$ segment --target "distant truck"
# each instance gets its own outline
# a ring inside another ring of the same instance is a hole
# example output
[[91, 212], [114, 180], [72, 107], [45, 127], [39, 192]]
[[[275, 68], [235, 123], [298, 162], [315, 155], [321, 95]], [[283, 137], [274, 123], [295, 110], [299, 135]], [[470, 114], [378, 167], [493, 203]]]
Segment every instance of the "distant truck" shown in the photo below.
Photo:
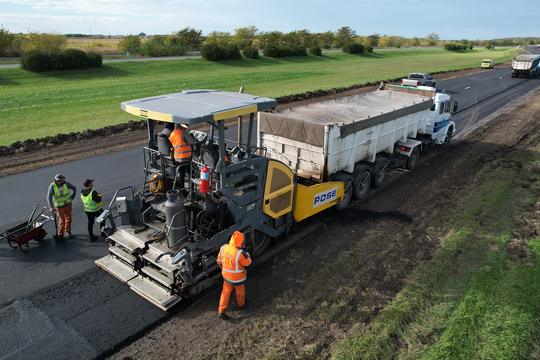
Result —
[[436, 87], [436, 83], [435, 81], [429, 74], [425, 73], [410, 73], [408, 77], [409, 78], [402, 79], [401, 86], [416, 87], [423, 86], [427, 86], [435, 88]]
[[540, 55], [536, 54], [523, 54], [516, 57], [512, 59], [512, 77], [518, 77], [521, 75], [526, 77], [531, 78], [537, 75], [540, 71], [539, 67], [540, 59]]
[[490, 59], [484, 59], [481, 64], [481, 69], [492, 69], [494, 68], [494, 64], [492, 60]]

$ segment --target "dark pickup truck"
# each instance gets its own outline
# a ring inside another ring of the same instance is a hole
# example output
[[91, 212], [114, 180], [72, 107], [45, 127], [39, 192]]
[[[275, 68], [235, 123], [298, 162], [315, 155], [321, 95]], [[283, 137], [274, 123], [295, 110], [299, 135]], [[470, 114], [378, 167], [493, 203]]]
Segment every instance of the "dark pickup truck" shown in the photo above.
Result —
[[436, 83], [435, 81], [429, 74], [425, 73], [410, 73], [407, 79], [402, 79], [401, 86], [409, 86], [414, 87], [423, 86], [427, 86], [435, 88], [436, 87]]

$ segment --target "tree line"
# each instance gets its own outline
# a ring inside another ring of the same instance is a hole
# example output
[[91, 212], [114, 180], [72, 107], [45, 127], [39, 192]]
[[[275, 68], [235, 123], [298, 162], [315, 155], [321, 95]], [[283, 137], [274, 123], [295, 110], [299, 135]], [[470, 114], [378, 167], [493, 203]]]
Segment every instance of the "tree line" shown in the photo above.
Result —
[[[139, 54], [146, 56], [180, 56], [195, 50], [200, 50], [204, 44], [215, 44], [223, 48], [230, 44], [235, 44], [239, 49], [252, 48], [263, 50], [268, 45], [277, 46], [302, 47], [306, 49], [317, 46], [323, 49], [340, 48], [349, 43], [358, 43], [366, 49], [380, 47], [390, 47], [443, 46], [447, 44], [455, 44], [472, 48], [468, 45], [479, 46], [504, 46], [533, 45], [540, 42], [540, 38], [511, 38], [492, 40], [441, 40], [438, 34], [434, 33], [429, 34], [422, 38], [417, 37], [407, 38], [401, 36], [373, 34], [365, 36], [357, 34], [352, 28], [345, 26], [335, 31], [330, 30], [322, 33], [312, 33], [309, 29], [295, 30], [287, 33], [279, 31], [261, 31], [254, 25], [235, 29], [234, 33], [218, 31], [214, 31], [203, 37], [202, 30], [188, 27], [167, 35], [155, 35], [143, 38], [144, 33], [124, 36], [117, 46], [122, 53]], [[55, 33], [48, 33], [30, 32], [26, 34], [13, 34], [2, 26], [0, 30], [0, 57], [15, 56], [20, 56], [26, 51], [30, 50], [53, 51], [61, 51], [67, 47], [67, 36]]]

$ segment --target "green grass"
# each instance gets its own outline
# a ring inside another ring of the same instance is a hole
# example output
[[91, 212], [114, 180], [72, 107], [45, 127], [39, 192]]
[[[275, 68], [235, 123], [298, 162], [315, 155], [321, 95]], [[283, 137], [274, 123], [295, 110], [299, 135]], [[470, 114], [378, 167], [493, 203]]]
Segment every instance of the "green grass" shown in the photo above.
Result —
[[[533, 253], [535, 263], [525, 264], [508, 261], [506, 244], [513, 239], [513, 219], [518, 213], [519, 205], [530, 199], [531, 194], [513, 183], [516, 176], [515, 169], [502, 167], [490, 175], [488, 183], [474, 185], [472, 193], [462, 203], [456, 214], [461, 214], [451, 221], [449, 233], [435, 257], [415, 274], [407, 286], [391, 305], [379, 314], [369, 331], [358, 331], [335, 347], [334, 359], [526, 359], [540, 358], [540, 263], [540, 238], [528, 239], [529, 248]], [[518, 160], [536, 163], [540, 160], [538, 153], [529, 152]]]
[[213, 63], [200, 59], [187, 59], [181, 60], [107, 63], [101, 68], [95, 69], [40, 73], [30, 73], [17, 68], [0, 69], [0, 145], [8, 145], [17, 141], [79, 131], [122, 123], [135, 118], [121, 110], [120, 102], [160, 94], [179, 92], [186, 89], [213, 89], [236, 92], [241, 86], [245, 86], [245, 92], [261, 96], [275, 97], [320, 89], [328, 89], [405, 76], [412, 71], [433, 72], [478, 66], [483, 58], [490, 57], [496, 62], [510, 60], [512, 49], [498, 49], [494, 51], [476, 50], [463, 52], [451, 52], [443, 50], [392, 50], [360, 55], [350, 55], [340, 52], [326, 53], [321, 57], [313, 56], [275, 59], [262, 57], [258, 60], [246, 59]]

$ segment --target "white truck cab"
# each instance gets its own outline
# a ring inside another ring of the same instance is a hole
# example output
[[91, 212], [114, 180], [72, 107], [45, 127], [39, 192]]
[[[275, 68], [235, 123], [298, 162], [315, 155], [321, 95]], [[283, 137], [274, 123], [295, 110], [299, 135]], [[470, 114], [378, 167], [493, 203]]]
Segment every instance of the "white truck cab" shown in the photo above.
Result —
[[431, 138], [439, 145], [449, 141], [453, 135], [455, 128], [455, 123], [449, 119], [451, 119], [451, 113], [457, 110], [457, 103], [454, 102], [449, 95], [441, 93], [436, 93], [434, 97], [434, 101], [429, 113], [426, 130], [426, 134], [431, 134]]
[[396, 91], [404, 91], [418, 93], [424, 93], [423, 96], [431, 96], [432, 104], [428, 114], [426, 126], [424, 132], [418, 134], [416, 138], [409, 138], [404, 141], [400, 141], [396, 147], [396, 153], [401, 155], [402, 159], [408, 164], [412, 158], [413, 166], [420, 152], [431, 149], [433, 145], [445, 145], [449, 143], [454, 135], [456, 128], [455, 122], [451, 121], [451, 114], [457, 112], [458, 103], [451, 98], [448, 94], [442, 93], [437, 93], [435, 88], [427, 86], [421, 86], [414, 88], [405, 88], [398, 86], [387, 85], [387, 88], [391, 88]]

